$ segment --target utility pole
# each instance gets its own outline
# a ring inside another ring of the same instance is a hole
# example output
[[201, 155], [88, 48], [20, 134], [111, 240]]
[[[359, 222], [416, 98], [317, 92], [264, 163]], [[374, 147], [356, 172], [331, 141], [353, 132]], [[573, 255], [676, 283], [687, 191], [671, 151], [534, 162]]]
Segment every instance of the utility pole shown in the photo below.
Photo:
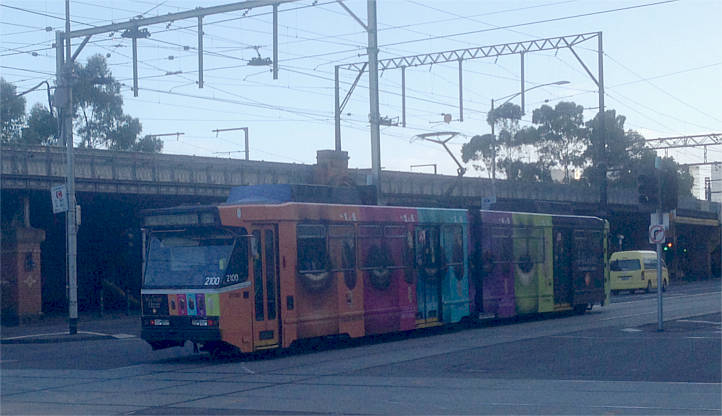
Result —
[[608, 199], [607, 158], [606, 132], [604, 92], [603, 59], [603, 41], [602, 32], [598, 33], [598, 86], [599, 91], [598, 95], [600, 122], [600, 134], [599, 139], [601, 143], [599, 145], [599, 157], [598, 166], [601, 178], [600, 189], [600, 215], [605, 218], [608, 216]]
[[[68, 200], [68, 210], [66, 214], [67, 258], [67, 278], [69, 329], [69, 335], [77, 334], [78, 313], [77, 290], [77, 237], [76, 204], [73, 149], [72, 100], [72, 80], [73, 58], [71, 54], [71, 40], [69, 36], [63, 36], [61, 32], [56, 32], [56, 68], [58, 72], [57, 80], [61, 93], [62, 117], [62, 129], [61, 133], [66, 146], [67, 163], [66, 168], [66, 181]], [[69, 0], [65, 0], [65, 7], [66, 21], [65, 26], [66, 34], [70, 32], [70, 7]], [[65, 56], [63, 52], [63, 41], [65, 41]]]
[[372, 169], [373, 183], [376, 187], [377, 203], [380, 203], [380, 199], [382, 193], [381, 186], [380, 134], [379, 88], [378, 85], [378, 51], [377, 30], [376, 7], [376, 0], [367, 0], [367, 5], [368, 59], [369, 71], [370, 127], [372, 162]]
[[[663, 305], [662, 290], [663, 286], [662, 269], [662, 242], [656, 242], [657, 266], [657, 289], [658, 311], [658, 326], [657, 330], [661, 332], [664, 330], [663, 323]], [[658, 204], [656, 212], [657, 214], [657, 223], [660, 225], [664, 225], [662, 209], [662, 189], [660, 177], [661, 167], [661, 161], [659, 157], [655, 157], [655, 177], [657, 181], [658, 197]], [[667, 235], [667, 231], [665, 228], [665, 236]]]
[[[491, 126], [492, 146], [492, 176], [491, 180], [492, 194], [490, 205], [496, 203], [497, 196], [496, 185], [496, 152], [497, 142], [495, 134], [495, 120], [493, 115], [494, 113], [494, 100], [492, 97], [491, 102], [491, 108], [490, 113], [492, 116]], [[485, 208], [489, 209], [490, 207]]]

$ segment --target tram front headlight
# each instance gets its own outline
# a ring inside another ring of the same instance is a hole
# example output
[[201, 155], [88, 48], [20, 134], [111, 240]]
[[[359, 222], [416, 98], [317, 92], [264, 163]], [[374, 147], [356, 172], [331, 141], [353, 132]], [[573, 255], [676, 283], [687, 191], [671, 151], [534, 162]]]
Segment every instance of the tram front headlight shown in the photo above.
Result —
[[204, 327], [211, 327], [218, 326], [218, 320], [212, 319], [194, 319], [192, 320], [191, 321], [191, 325], [195, 326]]

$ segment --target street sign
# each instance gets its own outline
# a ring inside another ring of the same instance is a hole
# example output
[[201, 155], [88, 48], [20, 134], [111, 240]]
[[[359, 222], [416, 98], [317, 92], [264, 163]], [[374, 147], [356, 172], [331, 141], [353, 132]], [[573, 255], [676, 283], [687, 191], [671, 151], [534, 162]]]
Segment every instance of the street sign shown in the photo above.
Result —
[[666, 238], [665, 229], [664, 225], [660, 224], [654, 224], [649, 226], [649, 242], [652, 244], [661, 244], [665, 242]]
[[53, 212], [55, 214], [68, 211], [69, 205], [67, 194], [66, 185], [62, 184], [51, 187], [51, 196]]
[[[662, 216], [662, 220], [661, 222], [664, 226], [666, 230], [670, 230], [669, 222], [670, 224], [670, 214], [668, 213], [663, 213]], [[654, 212], [650, 214], [650, 224], [655, 225], [653, 224], [658, 224], [660, 223], [658, 214]]]

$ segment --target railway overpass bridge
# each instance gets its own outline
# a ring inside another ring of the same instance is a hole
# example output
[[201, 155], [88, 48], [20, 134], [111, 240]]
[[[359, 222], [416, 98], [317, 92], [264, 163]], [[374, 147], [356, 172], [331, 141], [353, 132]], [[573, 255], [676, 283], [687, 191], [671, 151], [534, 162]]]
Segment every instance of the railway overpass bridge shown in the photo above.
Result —
[[[115, 307], [137, 297], [140, 281], [141, 255], [139, 210], [148, 208], [223, 202], [233, 186], [265, 184], [335, 185], [351, 188], [365, 186], [370, 170], [348, 168], [346, 152], [319, 151], [316, 165], [295, 164], [175, 155], [138, 153], [88, 149], [75, 149], [76, 198], [82, 210], [78, 238], [78, 267], [79, 307], [92, 310], [103, 307]], [[66, 309], [65, 270], [65, 223], [63, 214], [53, 214], [49, 189], [65, 182], [66, 155], [63, 148], [40, 146], [2, 146], [0, 160], [2, 211], [2, 317], [20, 318]], [[667, 256], [676, 279], [706, 277], [719, 272], [719, 206], [697, 200], [681, 200], [672, 224], [674, 246]], [[384, 204], [414, 206], [480, 207], [482, 198], [491, 195], [491, 181], [487, 179], [400, 172], [383, 171], [381, 194]], [[569, 214], [600, 215], [598, 191], [584, 186], [522, 183], [498, 180], [496, 184], [497, 202], [494, 209]], [[608, 211], [605, 216], [611, 221], [612, 248], [635, 249], [652, 247], [647, 242], [648, 214], [638, 207], [636, 190], [610, 188], [608, 194]]]

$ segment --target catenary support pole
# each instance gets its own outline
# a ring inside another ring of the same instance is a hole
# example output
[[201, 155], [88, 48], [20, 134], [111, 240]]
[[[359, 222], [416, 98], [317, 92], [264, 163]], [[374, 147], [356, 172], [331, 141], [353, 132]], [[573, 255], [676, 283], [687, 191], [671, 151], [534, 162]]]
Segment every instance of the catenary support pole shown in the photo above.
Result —
[[[66, 216], [68, 284], [69, 334], [73, 335], [77, 333], [78, 315], [77, 288], [77, 237], [76, 204], [74, 169], [72, 118], [72, 68], [71, 41], [68, 36], [64, 36], [65, 44], [65, 58], [59, 79], [65, 87], [66, 98], [63, 104], [63, 129], [62, 133], [65, 141], [67, 161], [66, 172], [66, 182], [69, 204]], [[70, 32], [70, 2], [66, 0], [65, 4], [66, 20], [65, 26], [66, 34]], [[60, 52], [62, 56], [62, 40], [56, 34], [56, 42], [60, 44]]]
[[599, 150], [598, 154], [599, 156], [598, 166], [600, 173], [600, 210], [603, 217], [608, 216], [607, 173], [607, 162], [606, 139], [606, 130], [604, 94], [603, 58], [604, 54], [603, 49], [603, 41], [602, 32], [598, 32], [598, 71], [599, 107], [600, 121]]
[[367, 0], [367, 19], [368, 45], [367, 49], [368, 57], [369, 71], [370, 127], [372, 162], [372, 171], [373, 183], [376, 187], [377, 199], [377, 203], [381, 204], [381, 171], [380, 148], [380, 125], [379, 102], [378, 69], [378, 48], [377, 31], [376, 0]]

